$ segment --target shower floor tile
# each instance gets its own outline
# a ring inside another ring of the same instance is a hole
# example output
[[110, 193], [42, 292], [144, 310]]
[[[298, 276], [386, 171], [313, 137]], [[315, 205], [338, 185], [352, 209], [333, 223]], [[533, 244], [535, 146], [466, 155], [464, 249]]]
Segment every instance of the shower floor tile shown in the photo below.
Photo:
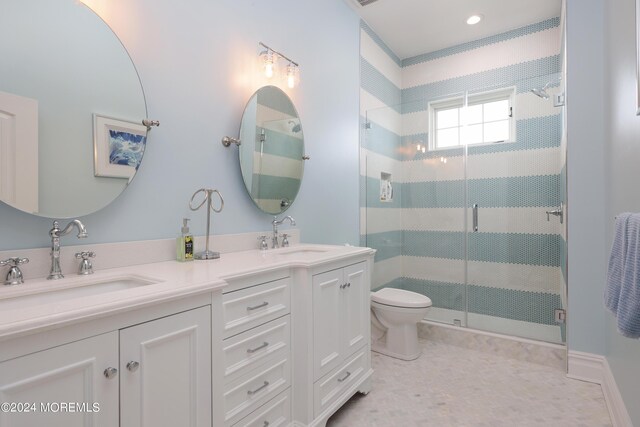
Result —
[[494, 427], [549, 426], [554, 425], [596, 427], [597, 426], [612, 426], [600, 385], [567, 378], [561, 369], [509, 358], [486, 352], [464, 348], [440, 342], [421, 340], [423, 355], [415, 361], [405, 362], [372, 352], [372, 361], [374, 372], [372, 390], [367, 396], [357, 394], [329, 419], [327, 427], [359, 427], [486, 426]]

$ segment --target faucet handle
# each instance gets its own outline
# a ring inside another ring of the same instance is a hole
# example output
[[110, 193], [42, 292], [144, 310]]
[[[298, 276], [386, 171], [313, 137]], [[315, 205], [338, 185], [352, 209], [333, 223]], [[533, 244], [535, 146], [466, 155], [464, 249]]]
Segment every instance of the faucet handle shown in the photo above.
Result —
[[78, 274], [81, 275], [86, 275], [93, 274], [93, 267], [91, 262], [89, 258], [94, 258], [96, 253], [88, 251], [83, 251], [75, 254], [76, 259], [81, 259]]
[[12, 267], [16, 267], [22, 264], [25, 264], [29, 262], [29, 259], [27, 258], [12, 257], [5, 260], [1, 261], [0, 262], [0, 266], [12, 265]]
[[268, 249], [267, 236], [265, 235], [261, 235], [256, 239], [260, 241], [259, 245], [261, 250], [266, 250]]
[[16, 285], [24, 283], [23, 275], [19, 267], [19, 265], [28, 263], [30, 259], [26, 258], [13, 257], [2, 261], [0, 261], [0, 266], [10, 265], [10, 268], [6, 276], [4, 283], [6, 285]]
[[288, 236], [290, 235], [286, 233], [282, 233], [281, 235], [282, 239], [281, 243], [281, 247], [288, 247], [289, 245]]
[[75, 257], [78, 259], [88, 260], [89, 258], [93, 258], [95, 257], [95, 253], [90, 251], [83, 251], [75, 254]]

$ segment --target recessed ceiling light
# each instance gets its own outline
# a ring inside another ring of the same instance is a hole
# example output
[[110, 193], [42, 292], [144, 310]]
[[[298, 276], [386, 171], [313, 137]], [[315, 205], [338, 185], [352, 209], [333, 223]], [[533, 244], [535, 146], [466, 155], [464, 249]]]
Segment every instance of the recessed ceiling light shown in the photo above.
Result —
[[482, 20], [483, 16], [479, 14], [477, 15], [473, 15], [468, 18], [466, 22], [469, 25], [474, 25], [478, 23]]

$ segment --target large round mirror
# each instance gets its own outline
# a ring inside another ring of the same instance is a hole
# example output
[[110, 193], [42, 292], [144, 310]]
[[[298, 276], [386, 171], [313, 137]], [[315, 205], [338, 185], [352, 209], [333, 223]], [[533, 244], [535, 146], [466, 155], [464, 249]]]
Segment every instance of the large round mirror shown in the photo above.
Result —
[[139, 167], [146, 142], [146, 128], [141, 123], [147, 116], [145, 100], [138, 74], [127, 52], [117, 37], [101, 18], [80, 2], [73, 0], [3, 0], [0, 16], [0, 147], [0, 200], [22, 211], [45, 217], [66, 218], [86, 215], [105, 207], [126, 188]]
[[304, 167], [304, 139], [300, 119], [294, 105], [286, 93], [274, 86], [267, 86], [259, 89], [250, 99], [243, 114], [240, 132], [241, 145], [239, 151], [241, 171], [246, 188], [251, 198], [258, 208], [267, 213], [275, 215], [282, 213], [291, 206], [300, 188]]

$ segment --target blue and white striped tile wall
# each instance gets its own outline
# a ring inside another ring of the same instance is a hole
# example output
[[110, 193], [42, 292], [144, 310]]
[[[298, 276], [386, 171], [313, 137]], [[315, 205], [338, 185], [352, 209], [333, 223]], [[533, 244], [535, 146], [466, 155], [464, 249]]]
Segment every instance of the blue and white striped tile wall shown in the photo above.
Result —
[[[360, 112], [363, 129], [361, 133], [361, 204], [361, 243], [378, 249], [376, 260], [384, 259], [386, 267], [383, 271], [376, 270], [374, 274], [376, 278], [375, 285], [379, 286], [402, 278], [402, 220], [401, 216], [402, 184], [402, 116], [400, 111], [402, 92], [402, 74], [401, 61], [367, 25], [361, 20], [361, 73]], [[382, 172], [391, 174], [393, 197], [391, 201], [380, 202], [380, 180]], [[379, 210], [388, 213], [382, 223], [378, 223], [375, 213]], [[367, 240], [370, 217], [373, 228]], [[364, 131], [364, 124], [368, 121], [371, 129]]]
[[[559, 19], [555, 18], [495, 36], [412, 58], [399, 61], [366, 24], [362, 24], [362, 63], [361, 116], [371, 124], [371, 129], [362, 132], [362, 241], [378, 250], [373, 287], [392, 286], [422, 292], [432, 299], [436, 308], [463, 311], [467, 294], [469, 312], [544, 325], [553, 325], [553, 309], [561, 307], [561, 284], [564, 268], [562, 231], [557, 221], [546, 222], [545, 211], [556, 207], [563, 198], [561, 154], [562, 117], [551, 101], [538, 98], [529, 91], [559, 77]], [[517, 142], [469, 147], [466, 182], [462, 148], [421, 154], [415, 145], [428, 143], [428, 101], [460, 93], [508, 86], [516, 87], [515, 113]], [[464, 219], [465, 191], [469, 202], [480, 204], [480, 232], [468, 235], [468, 291], [464, 290]], [[380, 171], [393, 173], [395, 200], [381, 203], [378, 198]]]

